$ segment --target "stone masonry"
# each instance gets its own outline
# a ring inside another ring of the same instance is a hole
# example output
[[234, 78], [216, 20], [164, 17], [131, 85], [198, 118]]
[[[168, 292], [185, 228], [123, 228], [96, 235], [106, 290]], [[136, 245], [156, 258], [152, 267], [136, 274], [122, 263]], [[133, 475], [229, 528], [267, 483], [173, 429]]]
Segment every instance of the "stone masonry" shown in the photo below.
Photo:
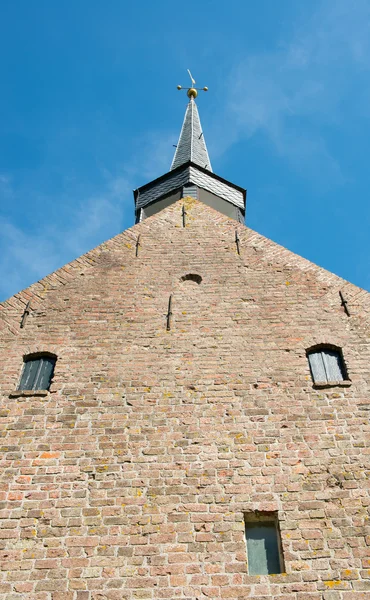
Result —
[[[149, 599], [370, 600], [370, 520], [369, 331], [370, 295], [195, 200], [186, 199], [186, 227], [182, 227], [182, 200], [112, 239], [0, 305], [0, 425], [1, 429], [0, 514], [0, 600], [144, 600]], [[255, 511], [278, 511], [286, 572], [278, 575], [250, 576], [248, 571], [243, 514]], [[312, 380], [305, 350], [324, 342], [342, 348], [350, 382], [316, 389]], [[49, 393], [16, 392], [25, 354], [44, 351], [58, 355], [54, 377]], [[19, 326], [27, 301], [31, 301], [30, 314], [23, 329]], [[169, 295], [173, 295], [171, 329], [166, 329]], [[350, 316], [345, 315], [338, 291], [347, 299]], [[181, 279], [188, 274], [199, 275], [202, 282]], [[240, 256], [235, 245], [235, 228], [240, 237]], [[136, 239], [141, 236], [136, 258]]]

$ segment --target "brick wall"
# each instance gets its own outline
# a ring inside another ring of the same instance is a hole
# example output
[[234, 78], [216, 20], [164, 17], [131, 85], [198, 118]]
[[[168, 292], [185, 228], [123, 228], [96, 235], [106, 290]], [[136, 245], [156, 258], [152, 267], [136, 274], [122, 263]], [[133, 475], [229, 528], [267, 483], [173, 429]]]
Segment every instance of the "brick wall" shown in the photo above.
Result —
[[[0, 598], [5, 600], [202, 599], [357, 600], [370, 598], [369, 449], [369, 295], [196, 201], [186, 200], [187, 222], [182, 228], [182, 200], [115, 238], [0, 305], [0, 424], [1, 430], [0, 513]], [[243, 514], [252, 511], [278, 511], [286, 573], [278, 575], [248, 576]], [[319, 342], [341, 346], [352, 385], [314, 389], [305, 350]], [[15, 395], [25, 353], [51, 351], [59, 356], [49, 395]], [[28, 299], [32, 308], [23, 330], [18, 327]], [[170, 294], [173, 312], [170, 332], [165, 329]], [[188, 272], [202, 276], [202, 283], [180, 280]], [[339, 289], [349, 302], [350, 318], [340, 304]], [[241, 254], [236, 253], [235, 227], [239, 230]], [[135, 242], [140, 233], [139, 257], [135, 257]]]

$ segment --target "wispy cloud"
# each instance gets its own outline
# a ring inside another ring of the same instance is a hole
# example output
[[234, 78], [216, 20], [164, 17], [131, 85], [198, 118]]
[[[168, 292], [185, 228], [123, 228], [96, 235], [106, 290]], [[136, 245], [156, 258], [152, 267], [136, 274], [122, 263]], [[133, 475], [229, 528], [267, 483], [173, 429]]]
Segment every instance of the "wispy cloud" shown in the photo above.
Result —
[[[322, 187], [342, 184], [348, 177], [329, 135], [339, 127], [351, 129], [350, 115], [370, 119], [370, 3], [366, 0], [324, 0], [303, 6], [300, 18], [278, 46], [270, 51], [239, 55], [228, 75], [230, 92], [221, 103], [220, 111], [215, 117], [215, 125], [206, 134], [213, 158], [219, 156], [230, 146], [243, 139], [260, 136], [270, 145], [271, 149], [295, 170]], [[100, 178], [90, 184], [85, 184], [74, 170], [60, 174], [58, 170], [66, 145], [55, 134], [48, 137], [45, 153], [49, 162], [29, 177], [22, 187], [16, 171], [0, 173], [0, 299], [3, 299], [117, 233], [126, 225], [131, 223], [124, 214], [133, 214], [132, 189], [168, 171], [181, 122], [175, 132], [169, 132], [158, 123], [158, 129], [134, 140], [130, 160], [114, 171], [109, 170], [98, 158]], [[25, 197], [29, 207], [34, 199], [39, 210], [53, 206], [53, 220], [42, 217], [38, 226], [34, 215], [28, 215], [20, 225], [7, 207], [11, 204], [21, 204]], [[114, 144], [113, 157], [120, 151], [122, 141], [114, 138], [114, 128], [103, 123], [93, 145]], [[45, 200], [39, 201], [40, 181], [53, 179], [55, 170], [58, 176], [58, 191], [53, 190]], [[62, 136], [80, 138], [79, 128], [69, 130], [62, 126]], [[356, 90], [352, 89], [355, 74]]]
[[[229, 81], [230, 93], [222, 120], [227, 123], [227, 134], [218, 139], [219, 153], [240, 139], [263, 135], [277, 154], [289, 162], [294, 168], [311, 176], [312, 171], [321, 172], [323, 177], [334, 185], [342, 184], [346, 179], [335, 153], [328, 142], [327, 132], [339, 125], [343, 126], [342, 103], [346, 101], [346, 113], [358, 110], [358, 93], [369, 99], [368, 70], [370, 66], [370, 4], [365, 0], [349, 3], [345, 0], [326, 0], [321, 3], [318, 9], [307, 18], [307, 10], [304, 19], [296, 25], [290, 39], [282, 41], [278, 50], [268, 53], [260, 53], [240, 58], [230, 74]], [[351, 76], [355, 70], [361, 85], [356, 94], [351, 93]]]
[[63, 190], [50, 196], [39, 203], [39, 210], [47, 210], [49, 204], [60, 208], [52, 210], [57, 222], [43, 218], [39, 226], [30, 223], [32, 215], [28, 215], [23, 225], [16, 224], [7, 209], [10, 204], [21, 203], [24, 196], [28, 196], [28, 206], [32, 206], [34, 200], [39, 194], [38, 190], [30, 188], [24, 189], [14, 182], [9, 174], [0, 172], [0, 301], [8, 297], [78, 256], [120, 232], [123, 228], [132, 224], [134, 212], [132, 189], [167, 171], [171, 161], [173, 133], [149, 132], [146, 137], [136, 142], [130, 161], [121, 166], [119, 175], [113, 174], [105, 166], [100, 167], [100, 184], [94, 184], [92, 194], [90, 185], [77, 179], [74, 173], [69, 177], [65, 173]]
[[[68, 212], [67, 217], [63, 216], [58, 224], [50, 222], [44, 223], [39, 227], [30, 227], [29, 222], [23, 227], [14, 224], [9, 216], [0, 214], [0, 228], [1, 232], [0, 245], [0, 299], [5, 298], [51, 272], [65, 263], [89, 249], [106, 238], [118, 233], [123, 219], [123, 213], [130, 189], [129, 182], [122, 178], [110, 178], [100, 192], [94, 195], [81, 195], [74, 199], [74, 204]], [[4, 198], [13, 202], [19, 201], [19, 193], [10, 187], [8, 178], [3, 175], [0, 179], [0, 192], [3, 207]], [[65, 190], [65, 196], [53, 197], [53, 202], [63, 203], [67, 194], [76, 190]], [[32, 191], [28, 190], [30, 205], [32, 205]]]
[[125, 173], [135, 180], [135, 188], [154, 179], [167, 172], [170, 167], [174, 152], [174, 146], [177, 142], [180, 129], [180, 124], [177, 134], [164, 129], [160, 129], [147, 132], [143, 135], [137, 137], [133, 151], [130, 163], [125, 165]]
[[98, 193], [81, 199], [79, 203], [72, 212], [67, 228], [67, 232], [68, 236], [63, 235], [65, 248], [70, 250], [76, 256], [87, 251], [91, 243], [97, 241], [97, 235], [99, 242], [121, 231], [124, 212], [129, 202], [132, 203], [132, 186], [130, 180], [124, 177], [116, 177], [105, 175], [106, 180], [105, 187]]

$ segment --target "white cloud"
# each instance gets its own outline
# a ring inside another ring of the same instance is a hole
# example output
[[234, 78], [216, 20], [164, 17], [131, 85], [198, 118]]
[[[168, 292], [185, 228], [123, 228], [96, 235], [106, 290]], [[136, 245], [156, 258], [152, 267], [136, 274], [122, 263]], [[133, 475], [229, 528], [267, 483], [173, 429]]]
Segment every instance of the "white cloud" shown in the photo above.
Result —
[[369, 98], [368, 71], [370, 64], [370, 3], [362, 0], [350, 3], [346, 0], [329, 0], [322, 3], [317, 11], [297, 24], [291, 39], [283, 41], [277, 51], [252, 55], [240, 59], [229, 77], [229, 95], [222, 121], [227, 123], [228, 134], [221, 139], [221, 152], [238, 140], [261, 134], [272, 146], [276, 153], [291, 163], [295, 169], [304, 170], [310, 178], [312, 171], [321, 173], [320, 186], [324, 177], [334, 185], [343, 183], [346, 178], [335, 155], [335, 150], [329, 147], [327, 129], [343, 126], [342, 101], [346, 97], [346, 113], [357, 110], [358, 101], [355, 93], [351, 99], [352, 78], [355, 73], [365, 97]]
[[122, 177], [117, 178], [111, 177], [106, 181], [106, 187], [98, 194], [82, 199], [72, 212], [68, 225], [67, 231], [63, 233], [64, 247], [77, 256], [85, 252], [90, 248], [92, 243], [99, 243], [116, 234], [121, 230], [124, 210], [132, 191], [129, 181]]
[[[135, 187], [138, 187], [168, 172], [171, 164], [175, 149], [173, 144], [176, 144], [178, 139], [176, 134], [163, 130], [148, 131], [142, 136], [136, 139], [134, 148], [130, 164], [124, 167], [126, 173], [131, 179], [135, 181]], [[180, 132], [180, 123], [178, 132]]]
[[[215, 140], [211, 154], [216, 157], [238, 140], [260, 135], [265, 138], [273, 150], [294, 168], [309, 178], [315, 172], [315, 181], [322, 186], [324, 179], [330, 185], [340, 185], [347, 177], [328, 141], [327, 128], [350, 127], [343, 120], [343, 96], [347, 100], [345, 115], [362, 113], [362, 117], [370, 117], [370, 86], [368, 82], [370, 63], [370, 3], [366, 0], [351, 3], [346, 0], [325, 0], [315, 12], [310, 14], [310, 5], [306, 5], [290, 39], [283, 39], [277, 50], [241, 56], [229, 76], [228, 89], [223, 114], [215, 115], [215, 125], [209, 137]], [[8, 203], [17, 203], [27, 196], [29, 206], [39, 193], [30, 186], [19, 190], [19, 181], [13, 181], [7, 172], [0, 175], [0, 298], [4, 298], [38, 279], [120, 231], [126, 210], [133, 214], [132, 189], [168, 171], [181, 123], [177, 131], [173, 133], [161, 129], [147, 133], [135, 142], [129, 164], [122, 165], [119, 177], [101, 166], [101, 185], [94, 185], [94, 193], [77, 178], [75, 172], [64, 174], [64, 189], [48, 201], [61, 208], [52, 210], [58, 221], [55, 225], [40, 215], [40, 225], [31, 227], [30, 220], [17, 227], [7, 208]], [[40, 181], [46, 172], [35, 173], [34, 181]], [[352, 93], [353, 74], [356, 74], [356, 93]], [[56, 165], [60, 159], [50, 151]]]
[[[15, 225], [8, 216], [0, 216], [0, 228], [1, 232], [0, 245], [0, 297], [4, 298], [37, 280], [103, 241], [119, 232], [123, 217], [124, 207], [130, 185], [122, 178], [110, 178], [98, 195], [74, 198], [74, 203], [67, 216], [62, 215], [58, 224], [47, 222], [32, 228], [28, 223], [24, 228]], [[7, 200], [11, 194], [12, 202], [19, 201], [19, 194], [9, 188], [8, 179], [4, 176], [7, 185], [6, 192]], [[67, 189], [65, 195], [58, 198], [53, 197], [53, 202], [63, 203], [68, 195]], [[32, 204], [32, 191], [28, 191], [30, 204]], [[4, 198], [4, 188], [0, 197]]]
[[[19, 189], [7, 173], [0, 174], [0, 301], [8, 297], [120, 232], [126, 220], [132, 225], [134, 218], [134, 206], [132, 190], [169, 170], [174, 149], [175, 135], [167, 132], [153, 131], [147, 133], [142, 139], [136, 140], [130, 161], [122, 166], [118, 177], [103, 166], [100, 167], [100, 185], [94, 183], [92, 194], [90, 185], [79, 180], [75, 174], [63, 173], [64, 189], [38, 203], [32, 201], [40, 196], [38, 190], [27, 185], [27, 189]], [[55, 222], [40, 214], [39, 221], [34, 213], [27, 215], [23, 226], [16, 225], [8, 210], [9, 204], [24, 202], [24, 196], [28, 198], [27, 206], [38, 206], [37, 210], [47, 212], [48, 207], [52, 202]], [[39, 181], [43, 175], [42, 171], [34, 180]], [[32, 216], [32, 223], [39, 222], [39, 226], [30, 224]], [[127, 214], [133, 216], [127, 220]]]

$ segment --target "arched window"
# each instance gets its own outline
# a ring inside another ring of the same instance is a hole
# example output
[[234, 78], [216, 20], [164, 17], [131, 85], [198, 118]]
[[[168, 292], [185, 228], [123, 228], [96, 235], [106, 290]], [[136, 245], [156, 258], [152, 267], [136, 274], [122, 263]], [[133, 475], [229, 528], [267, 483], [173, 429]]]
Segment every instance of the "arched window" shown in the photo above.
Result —
[[337, 382], [345, 380], [348, 380], [348, 378], [342, 354], [341, 349], [330, 346], [321, 346], [308, 351], [307, 355], [312, 376], [314, 383], [322, 383]]
[[56, 360], [56, 356], [44, 353], [45, 354], [29, 355], [24, 357], [24, 365], [18, 389], [21, 390], [49, 390], [54, 371]]

